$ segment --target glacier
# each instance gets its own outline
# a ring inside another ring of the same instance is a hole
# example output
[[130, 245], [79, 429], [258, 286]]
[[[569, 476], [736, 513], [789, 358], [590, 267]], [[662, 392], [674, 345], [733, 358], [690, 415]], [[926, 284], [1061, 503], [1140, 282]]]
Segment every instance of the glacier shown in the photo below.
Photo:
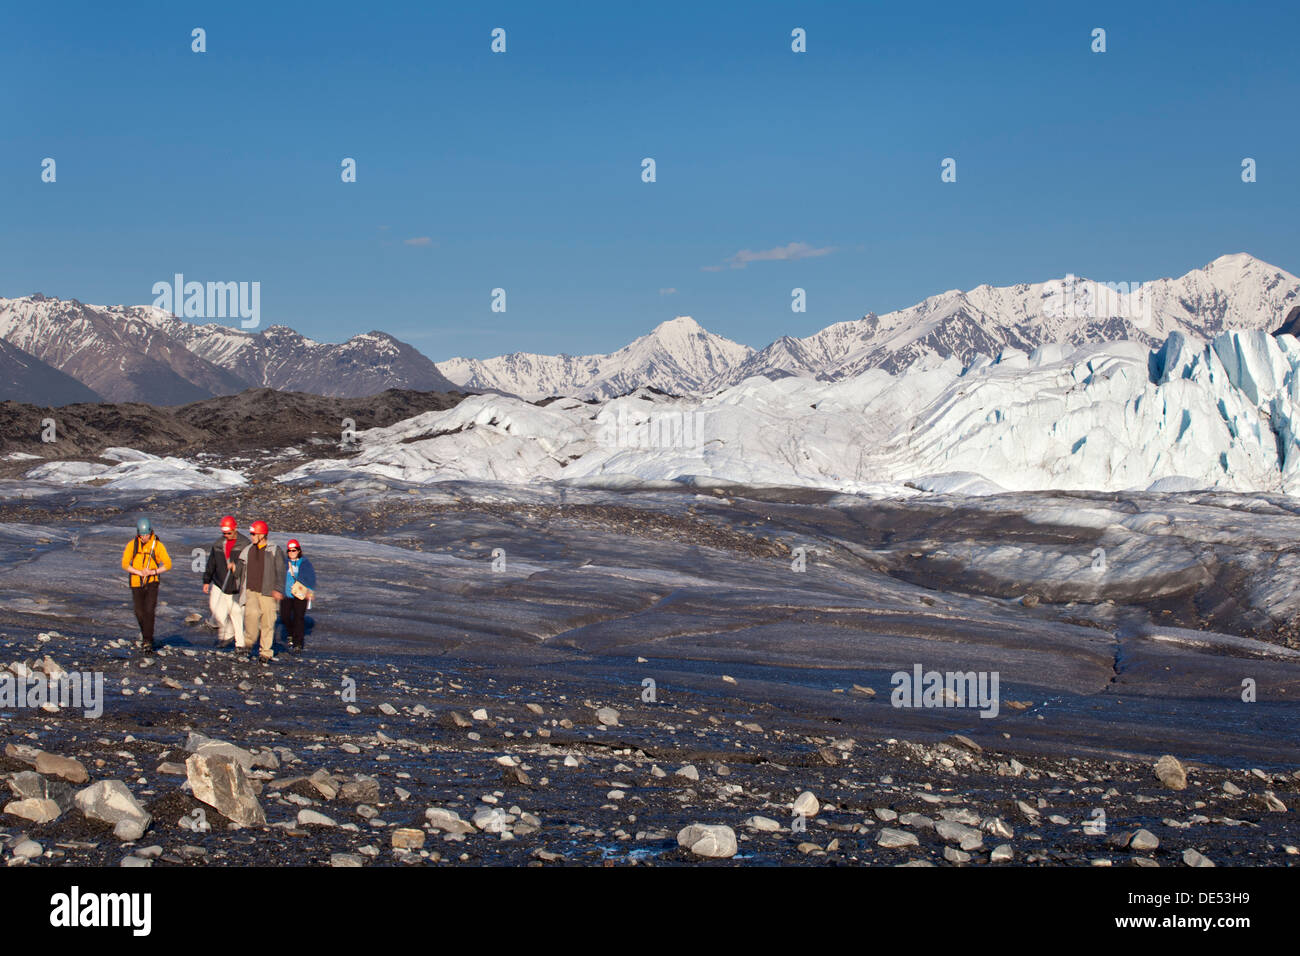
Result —
[[[358, 433], [361, 451], [349, 460], [313, 460], [283, 475], [281, 481], [341, 472], [420, 483], [456, 480], [569, 483], [594, 487], [668, 483], [814, 487], [855, 494], [909, 495], [922, 493], [975, 495], [1032, 490], [1299, 492], [1296, 423], [1300, 406], [1300, 341], [1259, 330], [1234, 330], [1203, 342], [1175, 331], [1155, 350], [1132, 340], [1086, 345], [1048, 344], [1028, 353], [1010, 348], [963, 366], [954, 358], [930, 358], [897, 375], [877, 367], [838, 382], [755, 376], [703, 398], [672, 397], [648, 388], [596, 403], [566, 397], [541, 406], [503, 395], [473, 395], [455, 407]], [[684, 442], [678, 430], [653, 426], [674, 416], [698, 422], [698, 434]]]

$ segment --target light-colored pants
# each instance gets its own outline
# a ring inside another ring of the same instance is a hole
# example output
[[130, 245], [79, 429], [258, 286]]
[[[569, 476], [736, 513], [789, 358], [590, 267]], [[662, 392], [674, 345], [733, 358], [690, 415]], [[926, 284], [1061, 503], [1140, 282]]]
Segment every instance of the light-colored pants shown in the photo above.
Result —
[[250, 647], [254, 645], [260, 629], [260, 656], [265, 659], [273, 657], [272, 650], [278, 603], [272, 596], [249, 590], [246, 594], [244, 609], [244, 624], [245, 646]]
[[221, 643], [232, 641], [240, 648], [244, 649], [243, 609], [238, 602], [238, 595], [226, 594], [215, 585], [211, 585], [209, 591], [209, 604], [213, 619], [218, 629], [218, 638]]

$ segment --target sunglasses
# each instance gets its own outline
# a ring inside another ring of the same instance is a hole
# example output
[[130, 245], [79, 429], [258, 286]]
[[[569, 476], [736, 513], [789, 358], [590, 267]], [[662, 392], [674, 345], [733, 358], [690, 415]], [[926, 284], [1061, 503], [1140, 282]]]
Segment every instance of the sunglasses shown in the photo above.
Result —
[[291, 549], [287, 549], [289, 554], [290, 553], [300, 553], [300, 549], [294, 548], [289, 548]]

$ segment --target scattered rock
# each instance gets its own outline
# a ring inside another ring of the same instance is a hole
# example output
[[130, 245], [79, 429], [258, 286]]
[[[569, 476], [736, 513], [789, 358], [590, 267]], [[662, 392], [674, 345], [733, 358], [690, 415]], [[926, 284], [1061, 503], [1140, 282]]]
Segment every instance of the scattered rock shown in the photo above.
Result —
[[1215, 865], [1212, 861], [1193, 848], [1189, 848], [1184, 850], [1182, 857], [1184, 864], [1190, 867], [1214, 867]]
[[83, 784], [89, 780], [89, 775], [84, 766], [75, 759], [47, 753], [42, 751], [38, 755], [34, 763], [35, 772], [43, 775], [58, 777], [72, 784]]
[[123, 842], [135, 842], [141, 839], [147, 829], [138, 819], [122, 819], [114, 827], [114, 836]]
[[337, 824], [333, 819], [317, 811], [309, 809], [301, 809], [297, 815], [297, 823], [301, 826], [335, 827]]
[[970, 826], [950, 820], [940, 820], [935, 823], [936, 834], [945, 841], [958, 843], [963, 851], [969, 851], [982, 847], [984, 834]]
[[915, 834], [890, 828], [881, 828], [877, 838], [877, 845], [886, 848], [899, 848], [919, 845], [919, 841]]
[[138, 803], [125, 783], [119, 780], [106, 780], [95, 783], [76, 793], [74, 800], [76, 805], [87, 818], [114, 825], [123, 820], [137, 820], [145, 830], [152, 821], [152, 816]]
[[712, 825], [692, 824], [679, 831], [677, 835], [677, 844], [698, 856], [709, 858], [731, 858], [737, 851], [736, 835], [730, 827], [723, 825]]
[[244, 768], [235, 758], [219, 750], [201, 749], [186, 760], [187, 778], [195, 798], [214, 808], [225, 817], [243, 826], [265, 826], [266, 817]]
[[809, 818], [815, 817], [820, 810], [820, 804], [815, 795], [809, 791], [803, 791], [796, 799], [793, 804], [792, 809], [793, 813]]
[[1129, 848], [1139, 851], [1149, 851], [1157, 849], [1160, 841], [1155, 835], [1148, 830], [1144, 829], [1139, 829], [1132, 836], [1129, 842]]
[[1185, 769], [1179, 760], [1171, 755], [1165, 755], [1158, 760], [1154, 767], [1155, 774], [1162, 784], [1173, 790], [1184, 790], [1187, 786], [1187, 779]]
[[424, 847], [426, 835], [423, 830], [412, 828], [397, 828], [392, 831], [391, 838], [393, 849], [418, 850]]
[[618, 710], [610, 707], [602, 707], [596, 711], [596, 719], [600, 724], [608, 726], [618, 726], [620, 714]]
[[5, 813], [34, 823], [41, 824], [56, 820], [62, 812], [58, 804], [51, 800], [39, 798], [30, 798], [10, 802], [4, 808]]

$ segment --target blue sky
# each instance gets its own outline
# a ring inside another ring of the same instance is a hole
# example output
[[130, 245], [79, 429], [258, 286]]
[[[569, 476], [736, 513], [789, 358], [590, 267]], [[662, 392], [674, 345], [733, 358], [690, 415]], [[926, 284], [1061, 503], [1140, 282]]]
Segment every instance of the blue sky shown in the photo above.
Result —
[[[329, 342], [379, 327], [438, 359], [516, 351], [608, 352], [678, 313], [748, 345], [907, 305], [945, 289], [1039, 281], [1072, 272], [1105, 281], [1143, 281], [1183, 272], [1239, 250], [1300, 273], [1300, 133], [1295, 118], [1300, 79], [1290, 41], [1300, 20], [1294, 4], [1109, 3], [995, 4], [740, 3], [290, 4], [282, 3], [7, 3], [1, 9], [0, 296], [38, 292], [95, 303], [150, 303], [153, 284], [180, 272], [197, 281], [260, 281], [262, 325], [282, 323]], [[357, 183], [340, 182], [342, 158], [356, 158]], [[790, 311], [791, 288], [807, 290], [807, 312]], [[57, 160], [57, 182], [40, 182], [42, 158]], [[943, 158], [957, 159], [957, 182], [940, 182]], [[1241, 182], [1242, 158], [1256, 159], [1258, 182]], [[492, 28], [506, 29], [506, 53], [490, 52]], [[192, 28], [206, 29], [207, 53], [191, 52]], [[807, 30], [807, 53], [790, 51], [793, 28]], [[655, 158], [657, 182], [641, 182], [642, 158]], [[507, 312], [489, 310], [495, 287], [506, 289]], [[1106, 53], [1090, 51], [1095, 26], [1106, 29]]]

